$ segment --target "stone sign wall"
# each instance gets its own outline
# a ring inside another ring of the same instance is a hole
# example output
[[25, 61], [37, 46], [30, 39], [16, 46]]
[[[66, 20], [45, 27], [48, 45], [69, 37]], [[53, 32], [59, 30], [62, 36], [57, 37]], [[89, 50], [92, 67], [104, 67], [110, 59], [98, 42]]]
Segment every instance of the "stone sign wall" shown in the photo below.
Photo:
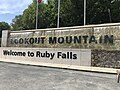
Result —
[[[55, 63], [73, 65], [88, 66], [99, 67], [116, 68], [120, 68], [120, 23], [117, 23], [113, 24], [93, 25], [72, 27], [60, 28], [46, 29], [34, 30], [8, 31], [3, 31], [2, 42], [1, 54], [1, 58], [17, 59], [28, 60], [36, 60], [42, 62], [51, 63]], [[22, 54], [22, 56], [17, 56], [11, 54], [17, 54], [15, 53]], [[41, 58], [42, 52], [46, 57]]]
[[91, 53], [91, 63], [93, 67], [100, 67], [113, 68], [119, 68], [120, 70], [120, 50], [92, 50]]

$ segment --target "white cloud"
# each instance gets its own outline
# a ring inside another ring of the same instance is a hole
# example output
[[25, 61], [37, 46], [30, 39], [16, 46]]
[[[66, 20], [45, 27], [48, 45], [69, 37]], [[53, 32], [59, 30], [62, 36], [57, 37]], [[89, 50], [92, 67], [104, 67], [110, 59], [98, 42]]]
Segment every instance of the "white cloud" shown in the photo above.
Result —
[[23, 12], [23, 10], [27, 8], [30, 3], [31, 5], [32, 1], [33, 0], [0, 0], [0, 14], [7, 14], [5, 13], [14, 14], [19, 14]]
[[[11, 23], [13, 18], [17, 15], [23, 14], [22, 13], [28, 6], [29, 5], [31, 4], [33, 0], [0, 0], [0, 21], [4, 21], [10, 23]], [[45, 4], [47, 1], [48, 0], [44, 0]]]

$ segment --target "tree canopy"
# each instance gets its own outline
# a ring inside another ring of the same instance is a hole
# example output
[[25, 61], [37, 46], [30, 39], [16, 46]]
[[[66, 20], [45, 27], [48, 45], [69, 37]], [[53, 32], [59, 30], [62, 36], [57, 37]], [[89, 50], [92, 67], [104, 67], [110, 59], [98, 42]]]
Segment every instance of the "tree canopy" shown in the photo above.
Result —
[[0, 22], [0, 39], [2, 35], [2, 30], [9, 30], [10, 29], [10, 25], [8, 23], [4, 22]]
[[[86, 23], [89, 24], [95, 24], [108, 23], [112, 23], [119, 22], [120, 20], [120, 1], [118, 0], [87, 0], [86, 15]], [[84, 0], [59, 0], [61, 1], [60, 14], [60, 27], [70, 26], [74, 26], [83, 25], [84, 13], [83, 14], [84, 6]], [[38, 28], [46, 28], [57, 27], [57, 14], [58, 4], [58, 0], [48, 0], [48, 4], [42, 3], [39, 4], [38, 9]], [[35, 29], [36, 15], [36, 0], [33, 0], [33, 3], [29, 5], [27, 9], [25, 9], [22, 15], [19, 15], [14, 18], [12, 24], [11, 23], [12, 29], [13, 30], [18, 30], [31, 29]]]

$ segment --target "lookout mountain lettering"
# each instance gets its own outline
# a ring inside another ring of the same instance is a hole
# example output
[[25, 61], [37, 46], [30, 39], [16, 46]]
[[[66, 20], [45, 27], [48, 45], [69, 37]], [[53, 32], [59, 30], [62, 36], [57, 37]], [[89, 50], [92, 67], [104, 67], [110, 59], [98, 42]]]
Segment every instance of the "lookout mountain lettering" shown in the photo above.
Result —
[[28, 38], [11, 38], [10, 40], [10, 44], [42, 44], [46, 43], [51, 44], [92, 44], [90, 43], [99, 44], [113, 44], [114, 39], [113, 36], [114, 35], [106, 35], [98, 37], [97, 37], [93, 35], [91, 36], [86, 35], [84, 36], [71, 36], [57, 37], [49, 37], [45, 38], [47, 37], [42, 37]]

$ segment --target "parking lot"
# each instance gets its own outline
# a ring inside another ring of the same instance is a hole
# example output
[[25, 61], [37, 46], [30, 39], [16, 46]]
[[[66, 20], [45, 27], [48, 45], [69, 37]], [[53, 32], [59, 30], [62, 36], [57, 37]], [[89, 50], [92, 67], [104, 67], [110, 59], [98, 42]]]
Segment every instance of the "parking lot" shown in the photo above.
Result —
[[31, 66], [25, 65], [13, 64], [0, 62], [0, 90], [120, 90], [120, 83], [117, 83], [117, 79], [116, 75], [112, 74], [95, 73], [91, 72], [74, 71], [72, 70], [59, 69], [43, 67]]

